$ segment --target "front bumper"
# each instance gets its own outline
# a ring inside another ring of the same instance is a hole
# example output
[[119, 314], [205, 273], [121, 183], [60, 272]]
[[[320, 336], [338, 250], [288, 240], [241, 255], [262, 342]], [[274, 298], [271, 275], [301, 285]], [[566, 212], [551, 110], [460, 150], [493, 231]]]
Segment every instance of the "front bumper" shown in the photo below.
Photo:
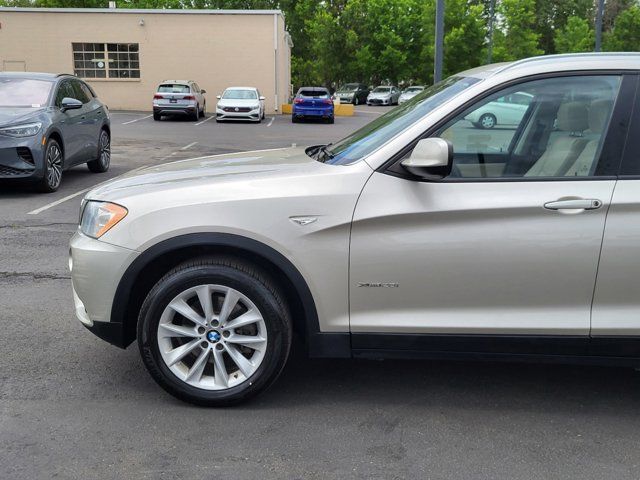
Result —
[[344, 104], [350, 104], [354, 102], [354, 96], [338, 96], [339, 103]]
[[69, 265], [71, 273], [73, 294], [76, 316], [81, 323], [101, 338], [117, 345], [116, 341], [122, 338], [121, 324], [112, 324], [110, 320], [113, 301], [118, 284], [126, 269], [138, 255], [138, 252], [109, 244], [105, 242], [88, 237], [78, 231], [71, 239]]
[[0, 137], [0, 179], [18, 179], [41, 178], [43, 173], [43, 163], [42, 161], [44, 148], [41, 144], [42, 135], [38, 135], [33, 137], [20, 138]]
[[248, 111], [237, 111], [239, 112], [231, 111], [226, 111], [220, 108], [216, 108], [216, 120], [251, 120], [256, 121], [260, 120], [261, 115], [260, 112], [260, 108]]
[[383, 98], [385, 99], [379, 98], [373, 98], [371, 99], [367, 99], [367, 104], [372, 105], [390, 105], [391, 103], [391, 99], [389, 98]]

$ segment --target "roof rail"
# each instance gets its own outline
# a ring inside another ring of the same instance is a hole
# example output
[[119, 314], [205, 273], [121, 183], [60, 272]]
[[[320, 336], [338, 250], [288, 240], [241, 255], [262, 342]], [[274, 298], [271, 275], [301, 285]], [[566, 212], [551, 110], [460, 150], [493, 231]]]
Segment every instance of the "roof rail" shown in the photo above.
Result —
[[609, 56], [640, 56], [640, 52], [586, 52], [582, 53], [571, 53], [547, 55], [542, 55], [521, 59], [505, 64], [502, 68], [498, 69], [495, 73], [503, 72], [524, 64], [533, 63], [540, 61], [568, 58], [600, 57]]

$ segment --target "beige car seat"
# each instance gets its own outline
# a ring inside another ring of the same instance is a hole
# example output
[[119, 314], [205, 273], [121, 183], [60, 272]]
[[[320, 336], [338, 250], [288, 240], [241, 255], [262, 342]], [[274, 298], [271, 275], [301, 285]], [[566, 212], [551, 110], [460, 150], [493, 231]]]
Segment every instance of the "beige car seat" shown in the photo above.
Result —
[[584, 102], [571, 102], [561, 105], [558, 110], [556, 126], [560, 133], [549, 142], [546, 150], [530, 169], [526, 172], [525, 177], [551, 177], [564, 176], [566, 171], [573, 165], [589, 140], [584, 138], [583, 133], [589, 126], [588, 115], [588, 108]]
[[612, 100], [597, 100], [591, 103], [588, 116], [589, 124], [589, 128], [585, 134], [588, 142], [583, 150], [565, 174], [565, 176], [590, 176], [594, 174], [601, 138], [607, 126], [613, 104]]

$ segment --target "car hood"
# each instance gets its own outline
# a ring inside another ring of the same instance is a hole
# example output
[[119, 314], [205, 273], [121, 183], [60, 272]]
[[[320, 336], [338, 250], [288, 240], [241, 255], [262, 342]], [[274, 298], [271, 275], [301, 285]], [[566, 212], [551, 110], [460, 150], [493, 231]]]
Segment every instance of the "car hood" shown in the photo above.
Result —
[[391, 95], [391, 92], [371, 92], [369, 95], [369, 97], [374, 98], [382, 98], [387, 97]]
[[342, 95], [346, 96], [347, 95], [351, 95], [355, 94], [356, 91], [354, 90], [350, 90], [352, 91], [338, 91], [334, 94], [338, 95]]
[[221, 99], [217, 102], [218, 107], [249, 107], [257, 105], [260, 101], [257, 99]]
[[318, 162], [306, 155], [304, 147], [280, 149], [245, 152], [204, 157], [179, 161], [132, 171], [116, 179], [107, 182], [98, 186], [87, 194], [86, 199], [99, 200], [118, 201], [126, 197], [160, 192], [168, 194], [167, 198], [172, 197], [171, 191], [190, 190], [201, 187], [210, 188], [223, 183], [241, 183], [237, 190], [241, 196], [241, 189], [251, 188], [252, 182], [266, 179], [311, 174], [316, 170], [336, 167]]
[[0, 127], [8, 126], [26, 122], [33, 120], [36, 117], [45, 109], [43, 108], [22, 108], [0, 107]]

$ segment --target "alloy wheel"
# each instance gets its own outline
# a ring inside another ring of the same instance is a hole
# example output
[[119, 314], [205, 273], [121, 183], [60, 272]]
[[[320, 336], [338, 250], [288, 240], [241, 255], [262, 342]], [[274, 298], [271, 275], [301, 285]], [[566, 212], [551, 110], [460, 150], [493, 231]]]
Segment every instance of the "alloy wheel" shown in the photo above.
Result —
[[46, 154], [46, 159], [47, 169], [46, 173], [48, 186], [52, 189], [56, 189], [60, 185], [62, 174], [62, 153], [57, 144], [50, 144]]
[[234, 387], [246, 381], [254, 374], [264, 359], [268, 340], [267, 329], [262, 315], [255, 305], [248, 297], [237, 290], [221, 285], [206, 284], [190, 288], [177, 295], [165, 308], [158, 323], [157, 340], [161, 356], [166, 365], [176, 377], [191, 386], [207, 390], [223, 390]]
[[99, 160], [101, 164], [105, 169], [105, 170], [109, 168], [110, 162], [110, 155], [111, 157], [110, 148], [110, 138], [107, 132], [103, 130], [100, 137], [99, 154]]

